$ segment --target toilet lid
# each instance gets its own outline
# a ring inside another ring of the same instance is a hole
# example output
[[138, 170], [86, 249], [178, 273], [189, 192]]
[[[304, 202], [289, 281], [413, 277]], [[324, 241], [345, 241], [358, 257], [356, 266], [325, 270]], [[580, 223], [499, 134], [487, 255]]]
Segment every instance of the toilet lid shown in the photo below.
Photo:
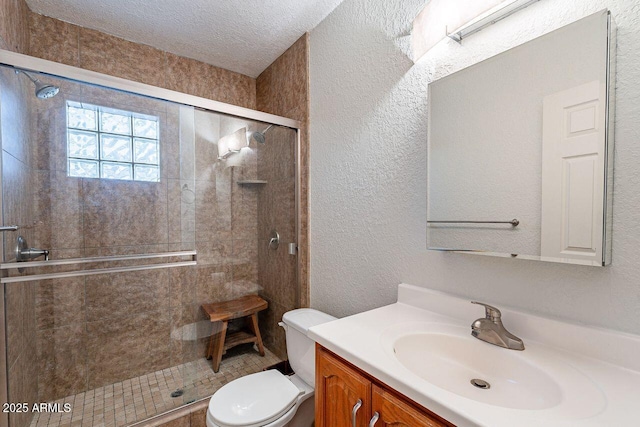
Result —
[[256, 427], [265, 425], [277, 419], [295, 404], [298, 396], [303, 392], [286, 377], [277, 370], [269, 370], [239, 378], [227, 384], [218, 390], [212, 397], [209, 403], [208, 412], [215, 423], [222, 427]]

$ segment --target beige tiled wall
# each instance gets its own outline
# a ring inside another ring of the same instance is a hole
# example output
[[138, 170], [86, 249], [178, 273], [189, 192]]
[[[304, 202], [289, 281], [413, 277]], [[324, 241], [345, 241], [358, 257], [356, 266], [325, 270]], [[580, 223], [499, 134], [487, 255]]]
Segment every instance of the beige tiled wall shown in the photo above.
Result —
[[132, 42], [97, 31], [81, 27], [34, 13], [29, 13], [29, 54], [41, 58], [87, 69], [148, 84], [236, 105], [256, 109], [256, 82], [253, 78], [191, 59], [182, 57], [145, 45]]
[[[219, 301], [257, 292], [256, 195], [238, 188], [234, 180], [234, 170], [255, 174], [255, 155], [236, 158], [233, 168], [217, 160], [217, 141], [221, 134], [242, 126], [237, 119], [126, 94], [69, 82], [55, 81], [62, 86], [60, 95], [47, 101], [34, 100], [31, 141], [40, 141], [32, 146], [36, 180], [33, 193], [37, 214], [32, 245], [51, 249], [51, 258], [108, 255], [190, 249], [198, 249], [198, 268], [186, 267], [42, 281], [35, 284], [37, 330], [39, 397], [42, 401], [55, 399], [203, 357], [207, 332], [194, 341], [189, 335], [197, 323], [205, 320], [200, 306], [204, 303]], [[70, 178], [66, 173], [66, 140], [65, 119], [66, 99], [159, 116], [160, 120], [161, 160], [161, 182], [153, 183]]]
[[[31, 187], [32, 172], [29, 151], [29, 108], [28, 99], [33, 95], [31, 83], [23, 76], [17, 75], [10, 69], [0, 69], [0, 122], [7, 124], [1, 128], [2, 158], [2, 167], [3, 219], [5, 224], [20, 226], [19, 232], [3, 232], [2, 261], [14, 259], [13, 250], [18, 234], [22, 235], [28, 240], [33, 237], [33, 224], [34, 220], [32, 199], [28, 197]], [[31, 374], [33, 368], [36, 364], [35, 303], [35, 288], [33, 283], [16, 283], [5, 285], [6, 332], [8, 385], [8, 402], [35, 402], [37, 398], [37, 377]], [[20, 427], [28, 425], [31, 419], [30, 413], [14, 413], [9, 415], [12, 425]]]
[[[16, 80], [13, 72], [1, 70], [0, 75], [0, 120], [11, 125], [3, 128], [0, 142], [2, 146], [2, 186], [5, 202], [13, 206], [4, 216], [4, 221], [15, 221], [23, 226], [32, 221], [30, 205], [21, 196], [22, 192], [27, 192], [30, 174], [28, 157], [25, 153], [28, 146], [28, 129], [27, 125], [28, 107], [23, 100], [23, 96], [32, 90], [29, 82]], [[37, 378], [28, 373], [35, 362], [35, 305], [34, 286], [30, 284], [25, 285], [15, 284], [5, 289], [6, 306], [4, 303], [0, 312], [11, 324], [7, 326], [6, 345], [11, 349], [9, 355], [2, 351], [0, 357], [0, 370], [7, 373], [7, 388], [0, 387], [0, 401], [35, 402], [37, 398]], [[0, 48], [22, 53], [26, 53], [29, 45], [28, 16], [29, 10], [24, 0], [0, 0]], [[11, 414], [9, 418], [13, 426], [21, 427], [29, 425], [32, 417], [30, 414]], [[18, 233], [3, 233], [7, 243], [15, 241]], [[4, 241], [0, 248], [0, 259], [5, 259]], [[7, 414], [1, 413], [0, 423], [6, 422]], [[4, 306], [8, 310], [4, 314]], [[5, 373], [0, 376], [5, 379]]]
[[[285, 312], [299, 306], [308, 307], [308, 272], [309, 254], [308, 231], [308, 145], [308, 34], [305, 34], [261, 74], [257, 79], [257, 110], [296, 119], [303, 123], [301, 130], [301, 180], [299, 261], [300, 265], [300, 285], [299, 300], [295, 301], [296, 293], [295, 260], [287, 254], [286, 249], [276, 252], [268, 250], [265, 245], [259, 246], [259, 281], [264, 284], [266, 297], [270, 302], [271, 308], [264, 322], [269, 336], [271, 348], [280, 356], [284, 356], [286, 351], [283, 332], [277, 325]], [[277, 227], [285, 241], [295, 241], [295, 216], [290, 212], [295, 209], [292, 186], [294, 182], [293, 158], [294, 154], [290, 136], [285, 129], [277, 129], [268, 135], [268, 143], [276, 149], [260, 151], [258, 165], [259, 174], [267, 177], [269, 184], [263, 189], [258, 201], [259, 219], [259, 236], [264, 237], [272, 228]]]
[[[269, 311], [264, 314], [264, 324], [266, 345], [279, 356], [286, 358], [286, 349], [283, 330], [277, 325], [284, 313], [295, 308], [297, 295], [296, 284], [296, 257], [288, 254], [288, 243], [296, 241], [295, 212], [295, 144], [296, 134], [294, 130], [281, 127], [273, 127], [266, 135], [266, 143], [258, 148], [258, 177], [268, 183], [258, 189], [258, 197], [258, 274], [259, 282], [262, 286], [262, 295], [270, 304]], [[268, 246], [271, 230], [276, 230], [280, 237], [280, 245], [276, 250]]]
[[[50, 249], [52, 259], [61, 258], [166, 251], [170, 245], [168, 197], [169, 182], [180, 179], [180, 156], [162, 155], [161, 183], [139, 183], [71, 178], [66, 175], [66, 100], [79, 101], [155, 115], [160, 118], [161, 154], [167, 154], [179, 145], [178, 132], [171, 127], [171, 117], [177, 114], [178, 109], [165, 103], [74, 83], [57, 80], [62, 90], [57, 97], [47, 100], [39, 100], [32, 97], [31, 155], [34, 169], [33, 198], [36, 220], [31, 245]], [[170, 366], [172, 361], [169, 340], [171, 325], [169, 294], [170, 276], [167, 270], [148, 271], [48, 280], [35, 283], [38, 364], [30, 369], [37, 372], [40, 401], [47, 401]]]
[[308, 34], [305, 34], [258, 76], [257, 81], [257, 110], [292, 118], [304, 122], [308, 121], [308, 99], [309, 95], [308, 86]]
[[2, 48], [21, 53], [27, 53], [29, 45], [29, 33], [28, 16], [30, 12], [24, 0], [0, 0], [0, 43]]
[[[202, 357], [207, 340], [206, 334], [195, 340], [180, 340], [180, 329], [205, 320], [200, 307], [203, 303], [219, 301], [258, 292], [257, 205], [258, 196], [255, 189], [236, 185], [238, 173], [247, 178], [256, 176], [256, 155], [250, 150], [221, 163], [215, 143], [219, 137], [248, 124], [242, 121], [207, 112], [191, 110], [193, 127], [175, 105], [71, 83], [57, 82], [63, 86], [59, 96], [47, 101], [35, 100], [32, 140], [43, 142], [32, 145], [35, 170], [34, 199], [38, 212], [33, 245], [51, 249], [52, 258], [151, 252], [194, 248], [198, 250], [198, 267], [42, 281], [36, 284], [38, 354], [44, 363], [39, 364], [40, 399], [46, 400], [61, 397]], [[159, 184], [77, 179], [66, 177], [66, 140], [64, 112], [66, 99], [158, 115], [161, 123], [162, 180]], [[195, 148], [181, 150], [180, 138], [188, 141], [189, 128]], [[192, 159], [182, 150], [198, 154]]]
[[[195, 141], [195, 177], [182, 177], [169, 173], [167, 189], [152, 195], [156, 212], [139, 202], [141, 194], [130, 194], [123, 200], [113, 201], [98, 190], [96, 202], [90, 204], [81, 217], [88, 234], [82, 235], [88, 248], [92, 241], [111, 246], [124, 237], [139, 236], [141, 244], [168, 243], [172, 249], [198, 249], [200, 266], [196, 269], [185, 268], [170, 272], [172, 295], [169, 296], [172, 326], [177, 327], [204, 320], [200, 304], [222, 300], [255, 290], [257, 267], [254, 225], [252, 230], [250, 222], [255, 220], [255, 201], [247, 194], [232, 190], [232, 169], [215, 168], [217, 153], [214, 143], [226, 120], [203, 112], [196, 112], [198, 124]], [[255, 109], [255, 79], [213, 66], [40, 15], [30, 13], [30, 55], [203, 97]], [[112, 223], [104, 221], [115, 216], [101, 211], [106, 202], [111, 212], [120, 211], [153, 215], [156, 219], [152, 227], [127, 229], [118, 227], [122, 217]], [[171, 360], [200, 357], [206, 344], [206, 337], [193, 342], [171, 342]], [[182, 203], [182, 211], [192, 209], [191, 215], [180, 215], [180, 204], [174, 203], [176, 198], [188, 199], [191, 194], [194, 199], [191, 204]], [[178, 115], [167, 114], [167, 120], [175, 123], [167, 130], [178, 129]], [[240, 261], [233, 266], [223, 261], [240, 257]], [[162, 159], [177, 158], [181, 153], [171, 152]], [[163, 151], [175, 150], [178, 144], [167, 144]], [[159, 352], [158, 362], [165, 363], [164, 352]], [[176, 168], [175, 164], [162, 163], [164, 169]], [[168, 211], [162, 209], [163, 201], [168, 202]], [[169, 239], [160, 238], [164, 230]], [[245, 278], [249, 284], [237, 284]], [[52, 203], [60, 199], [52, 196]]]
[[[31, 140], [3, 137], [3, 186], [6, 198], [18, 210], [16, 221], [32, 222], [34, 227], [23, 227], [31, 246], [50, 247], [55, 258], [146, 251], [199, 249], [199, 265], [160, 272], [128, 273], [106, 279], [100, 276], [44, 281], [7, 288], [8, 306], [16, 308], [7, 314], [8, 326], [10, 400], [51, 399], [202, 356], [206, 337], [192, 341], [171, 339], [171, 332], [203, 319], [199, 304], [255, 292], [262, 287], [272, 306], [263, 318], [265, 339], [284, 353], [284, 337], [276, 325], [284, 312], [294, 307], [290, 258], [268, 262], [268, 255], [261, 252], [267, 222], [258, 223], [258, 213], [267, 203], [284, 202], [282, 209], [289, 209], [291, 200], [278, 200], [277, 195], [288, 194], [287, 180], [274, 178], [271, 194], [254, 187], [235, 185], [239, 176], [247, 178], [258, 174], [259, 153], [247, 156], [232, 167], [219, 166], [211, 141], [216, 136], [197, 133], [195, 140], [197, 153], [194, 177], [181, 176], [179, 164], [169, 159], [186, 158], [174, 142], [163, 146], [164, 185], [143, 185], [135, 191], [113, 184], [83, 182], [66, 178], [64, 131], [58, 124], [64, 123], [63, 96], [47, 101], [32, 100], [31, 116], [20, 123], [32, 123]], [[308, 41], [305, 35], [257, 79], [29, 12], [24, 0], [0, 0], [0, 47], [47, 59], [212, 99], [302, 120], [306, 124], [308, 117]], [[170, 126], [165, 129], [166, 141], [177, 141], [180, 135], [171, 133], [174, 128], [181, 132], [179, 112], [147, 103], [143, 107], [159, 113]], [[299, 304], [307, 306], [307, 279], [308, 250], [306, 218], [303, 214], [301, 250], [303, 290]], [[61, 92], [104, 105], [100, 89], [82, 88], [64, 81]], [[307, 125], [302, 132], [303, 180], [302, 212], [306, 212]], [[5, 108], [4, 102], [17, 102], [2, 84], [2, 112], [18, 111], [27, 115], [26, 109]], [[122, 94], [108, 94], [115, 107], [125, 108], [133, 102]], [[230, 119], [219, 119], [218, 133], [238, 126]], [[28, 417], [15, 417], [13, 426], [28, 425]], [[29, 185], [22, 194], [16, 190], [16, 182]], [[139, 209], [143, 199], [148, 198], [152, 208]], [[2, 116], [3, 131], [11, 121]], [[23, 81], [24, 88], [32, 96], [32, 88]], [[291, 223], [281, 226], [290, 234]], [[268, 173], [289, 173], [275, 168]], [[41, 387], [38, 393], [35, 370]], [[8, 242], [16, 237], [7, 233]], [[257, 261], [262, 256], [262, 269]]]

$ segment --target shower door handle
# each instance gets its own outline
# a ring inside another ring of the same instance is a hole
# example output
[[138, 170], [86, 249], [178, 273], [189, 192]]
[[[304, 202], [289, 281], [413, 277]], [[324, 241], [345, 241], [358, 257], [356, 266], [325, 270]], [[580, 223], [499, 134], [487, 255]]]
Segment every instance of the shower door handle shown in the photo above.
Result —
[[9, 226], [0, 226], [0, 232], [11, 231], [16, 231], [18, 230], [18, 226], [16, 225], [13, 225]]

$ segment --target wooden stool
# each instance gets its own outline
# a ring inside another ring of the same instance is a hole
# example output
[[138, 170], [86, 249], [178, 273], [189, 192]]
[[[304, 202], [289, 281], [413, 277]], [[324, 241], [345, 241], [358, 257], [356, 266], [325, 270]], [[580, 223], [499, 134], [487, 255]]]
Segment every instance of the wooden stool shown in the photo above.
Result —
[[[267, 308], [268, 306], [267, 302], [257, 295], [248, 295], [234, 300], [216, 303], [206, 304], [202, 305], [202, 308], [209, 318], [212, 323], [212, 333], [208, 347], [206, 357], [212, 359], [213, 372], [218, 372], [220, 366], [222, 355], [229, 349], [240, 344], [249, 343], [256, 343], [261, 357], [265, 355], [263, 344], [258, 324], [257, 313]], [[251, 333], [241, 331], [230, 334], [226, 337], [228, 322], [233, 319], [242, 318], [246, 318]]]

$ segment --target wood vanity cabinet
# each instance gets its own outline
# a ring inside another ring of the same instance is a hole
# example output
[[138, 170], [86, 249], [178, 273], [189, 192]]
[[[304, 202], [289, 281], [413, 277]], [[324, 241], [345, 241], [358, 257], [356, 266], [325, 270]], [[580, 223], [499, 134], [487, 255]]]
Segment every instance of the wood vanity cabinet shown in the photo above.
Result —
[[[373, 426], [380, 427], [385, 426], [404, 427], [453, 427], [455, 426], [407, 398], [403, 396], [337, 356], [320, 345], [316, 345], [315, 427], [366, 427]], [[375, 413], [380, 418], [373, 424]], [[355, 423], [353, 419], [355, 412]]]

